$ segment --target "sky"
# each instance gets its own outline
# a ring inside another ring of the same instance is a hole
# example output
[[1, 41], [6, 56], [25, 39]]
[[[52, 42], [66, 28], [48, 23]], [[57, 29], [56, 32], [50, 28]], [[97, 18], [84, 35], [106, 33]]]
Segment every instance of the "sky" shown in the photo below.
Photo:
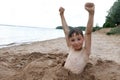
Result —
[[101, 26], [102, 26], [105, 21], [105, 17], [106, 17], [108, 13], [107, 12], [116, 0], [0, 0], [0, 24], [18, 25], [26, 26], [39, 27], [45, 27], [54, 28], [58, 26], [61, 26], [61, 22], [59, 14], [59, 9], [60, 7], [64, 7], [65, 9], [65, 17], [68, 25], [71, 26], [75, 27], [78, 26], [86, 26], [88, 19], [88, 13], [84, 8], [84, 4], [87, 2], [93, 2], [95, 5], [95, 9], [94, 26], [98, 25]]

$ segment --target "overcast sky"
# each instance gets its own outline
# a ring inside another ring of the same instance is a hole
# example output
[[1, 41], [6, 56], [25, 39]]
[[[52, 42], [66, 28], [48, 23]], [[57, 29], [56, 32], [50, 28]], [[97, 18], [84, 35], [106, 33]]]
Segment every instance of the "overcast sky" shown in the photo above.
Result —
[[107, 15], [107, 12], [116, 0], [0, 0], [0, 24], [18, 25], [27, 26], [43, 27], [47, 27], [54, 28], [61, 25], [61, 19], [60, 21], [59, 11], [58, 11], [61, 6], [65, 8], [65, 14], [66, 20], [69, 26], [86, 26], [88, 18], [88, 14], [86, 10], [84, 8], [84, 4], [87, 2], [93, 2], [95, 5], [95, 12], [94, 27], [97, 23], [100, 26], [102, 26], [105, 20], [105, 16]]

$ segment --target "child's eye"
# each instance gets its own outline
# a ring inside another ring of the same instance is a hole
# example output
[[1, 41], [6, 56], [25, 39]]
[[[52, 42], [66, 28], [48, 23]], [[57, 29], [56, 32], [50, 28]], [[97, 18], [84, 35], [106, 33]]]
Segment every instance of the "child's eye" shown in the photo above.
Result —
[[70, 40], [73, 42], [76, 40], [74, 39]]
[[80, 38], [76, 39], [79, 40], [80, 40]]

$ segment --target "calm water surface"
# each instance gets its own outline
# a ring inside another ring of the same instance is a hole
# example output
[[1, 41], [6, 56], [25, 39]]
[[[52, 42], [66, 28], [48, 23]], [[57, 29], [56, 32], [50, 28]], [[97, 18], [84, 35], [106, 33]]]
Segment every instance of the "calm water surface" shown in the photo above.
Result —
[[56, 29], [50, 28], [46, 28], [32, 27], [21, 27], [17, 26], [19, 27], [5, 26], [0, 26], [0, 48], [5, 47], [9, 45], [16, 44], [20, 44], [25, 42], [29, 42], [40, 41], [52, 39], [62, 37], [64, 37], [64, 33], [63, 30]]

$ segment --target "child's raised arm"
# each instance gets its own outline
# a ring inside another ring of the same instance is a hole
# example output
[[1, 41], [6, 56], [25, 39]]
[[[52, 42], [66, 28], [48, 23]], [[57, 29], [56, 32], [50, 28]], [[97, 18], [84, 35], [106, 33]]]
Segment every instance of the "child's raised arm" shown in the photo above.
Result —
[[90, 55], [91, 49], [91, 37], [93, 24], [94, 18], [94, 11], [95, 7], [93, 3], [86, 3], [85, 5], [85, 9], [88, 11], [89, 15], [87, 26], [85, 33], [85, 47], [87, 51], [88, 55]]
[[69, 28], [67, 24], [65, 19], [64, 14], [65, 9], [62, 7], [60, 7], [59, 10], [61, 19], [62, 25], [64, 31], [67, 44], [68, 48], [70, 46], [69, 43], [68, 36], [69, 32]]

